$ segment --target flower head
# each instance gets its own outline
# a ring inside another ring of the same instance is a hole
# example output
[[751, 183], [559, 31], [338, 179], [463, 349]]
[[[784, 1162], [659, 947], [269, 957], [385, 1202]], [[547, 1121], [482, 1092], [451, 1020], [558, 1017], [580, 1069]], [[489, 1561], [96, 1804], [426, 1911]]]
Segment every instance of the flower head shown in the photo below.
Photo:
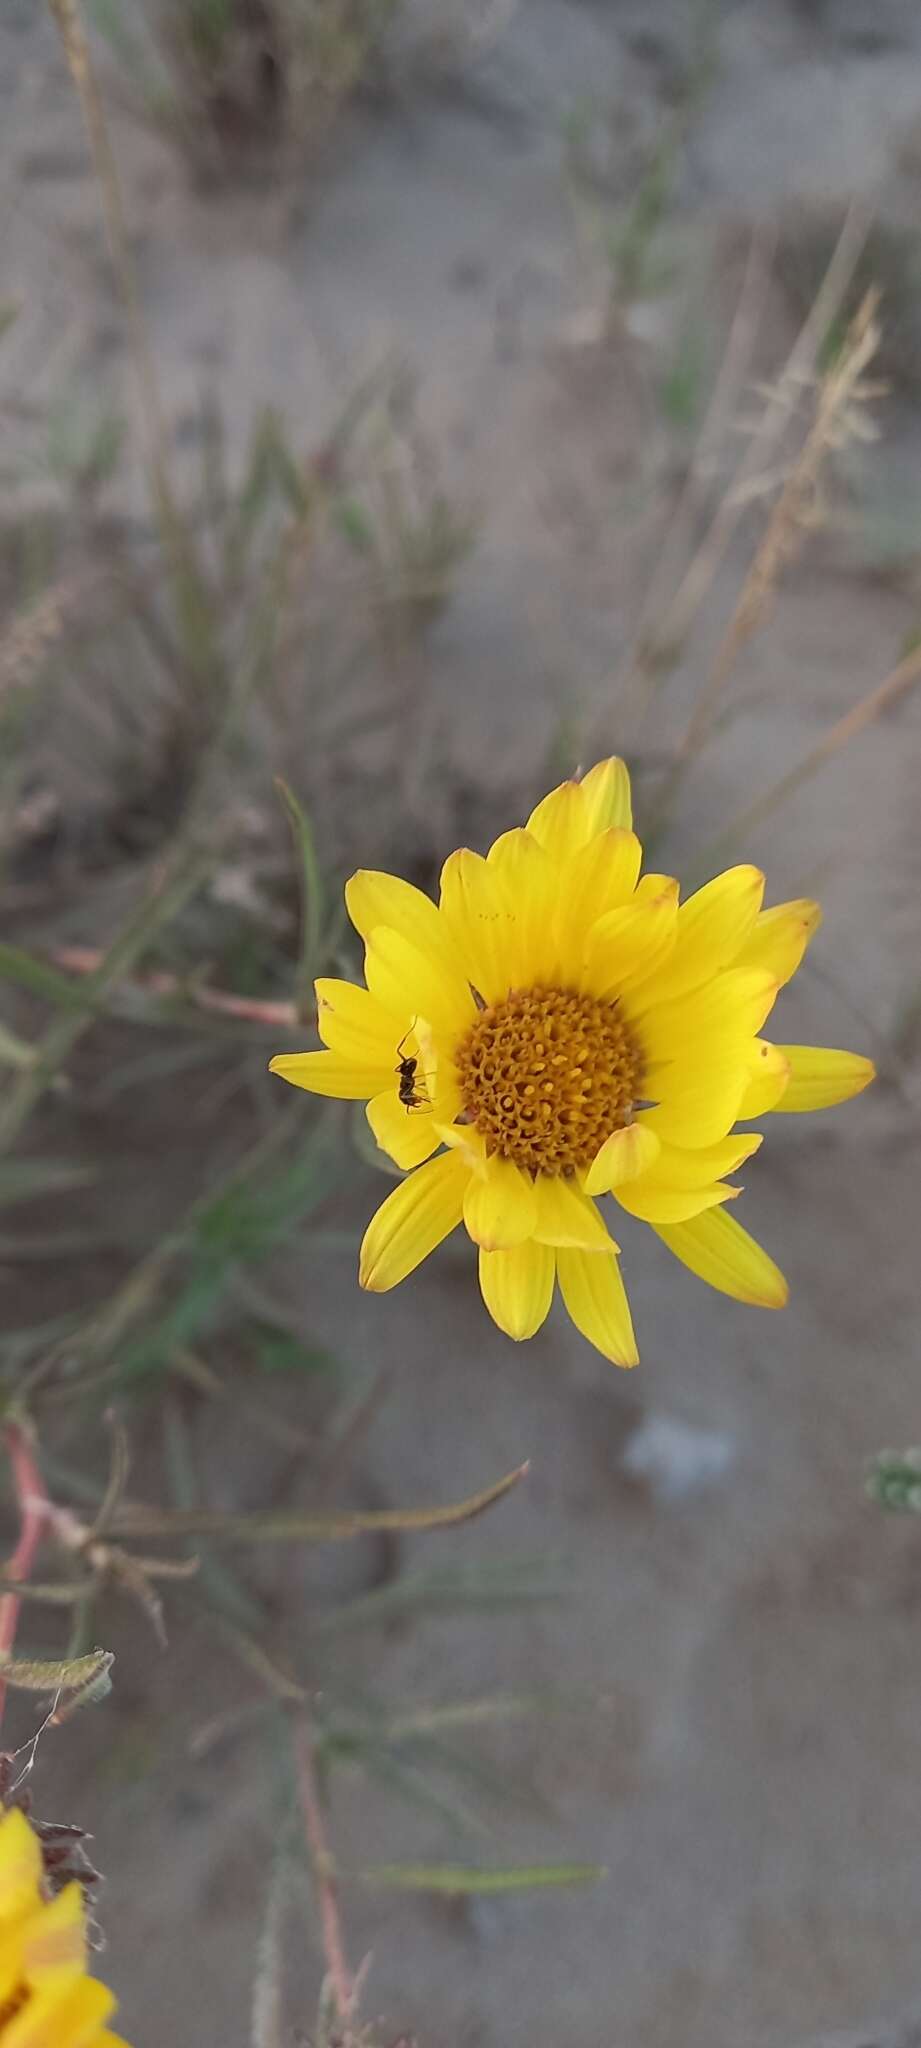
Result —
[[362, 870], [346, 886], [348, 913], [365, 943], [366, 988], [336, 980], [317, 981], [318, 1029], [326, 1050], [276, 1056], [271, 1070], [313, 1093], [368, 1100], [367, 1118], [379, 1146], [407, 1173], [371, 1220], [361, 1251], [360, 1284], [382, 1292], [404, 1279], [462, 1220], [478, 1248], [482, 1295], [498, 1327], [517, 1340], [534, 1334], [547, 1316], [556, 1281], [574, 1324], [599, 1350], [621, 1366], [636, 1363], [636, 1346], [615, 1244], [596, 1201], [607, 1196], [650, 1225], [674, 1254], [709, 1284], [746, 1303], [779, 1308], [788, 1295], [779, 1269], [728, 1212], [740, 1190], [727, 1179], [761, 1146], [762, 1134], [733, 1126], [772, 1111], [823, 1108], [858, 1093], [874, 1076], [870, 1060], [845, 1052], [772, 1044], [759, 1035], [780, 989], [792, 977], [821, 918], [817, 904], [803, 899], [762, 911], [764, 876], [751, 865], [727, 870], [681, 904], [676, 880], [641, 872], [642, 850], [632, 828], [629, 777], [622, 761], [610, 759], [544, 797], [524, 827], [503, 834], [484, 857], [462, 848], [442, 871], [439, 905], [399, 878]]
[[43, 1860], [39, 1839], [23, 1813], [15, 1808], [0, 1818], [0, 2048], [129, 2048], [104, 2024], [115, 2008], [115, 1996], [100, 1982], [86, 1974], [86, 1941], [83, 1896], [79, 1882], [70, 1883], [49, 1903], [43, 1893]]

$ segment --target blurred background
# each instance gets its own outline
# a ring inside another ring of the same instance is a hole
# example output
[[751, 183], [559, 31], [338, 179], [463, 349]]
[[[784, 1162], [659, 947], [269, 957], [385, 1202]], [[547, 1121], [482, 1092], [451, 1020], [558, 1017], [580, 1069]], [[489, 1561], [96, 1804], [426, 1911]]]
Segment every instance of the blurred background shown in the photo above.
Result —
[[[921, 15], [905, 0], [86, 0], [0, 0], [0, 1269], [3, 1398], [27, 1402], [50, 1492], [91, 1522], [109, 1489], [163, 1517], [146, 1548], [199, 1561], [195, 1577], [164, 1582], [122, 1552], [45, 1554], [46, 1601], [28, 1603], [19, 1633], [31, 1647], [115, 1650], [113, 1697], [42, 1741], [36, 1805], [92, 1829], [120, 2027], [137, 2048], [312, 2040], [323, 1953], [293, 1807], [284, 1702], [309, 1695], [352, 1966], [373, 1949], [362, 2009], [383, 2048], [402, 2034], [432, 2048], [785, 2048], [900, 2040], [921, 1997], [921, 1563], [916, 1523], [884, 1517], [864, 1495], [867, 1458], [921, 1434], [917, 1385], [921, 701]], [[772, 1121], [742, 1212], [792, 1281], [787, 1313], [767, 1317], [709, 1293], [625, 1216], [619, 1231], [643, 1363], [628, 1380], [591, 1352], [561, 1314], [518, 1349], [488, 1323], [461, 1235], [392, 1296], [358, 1293], [356, 1246], [389, 1171], [357, 1108], [296, 1097], [265, 1073], [272, 1052], [312, 1043], [312, 976], [361, 972], [341, 885], [356, 865], [389, 868], [432, 890], [445, 854], [518, 823], [550, 784], [612, 751], [628, 758], [651, 861], [692, 885], [738, 858], [765, 866], [770, 900], [818, 895], [826, 924], [777, 1021], [780, 1038], [854, 1047], [878, 1060], [878, 1086], [835, 1115]], [[458, 1502], [529, 1457], [528, 1481], [470, 1528], [316, 1544], [250, 1541], [240, 1517]], [[212, 1533], [177, 1545], [171, 1513], [211, 1512]], [[36, 1714], [19, 1698], [3, 1740], [25, 1740]], [[271, 2017], [280, 1927], [286, 2020]], [[601, 1882], [550, 1883], [570, 1863]]]

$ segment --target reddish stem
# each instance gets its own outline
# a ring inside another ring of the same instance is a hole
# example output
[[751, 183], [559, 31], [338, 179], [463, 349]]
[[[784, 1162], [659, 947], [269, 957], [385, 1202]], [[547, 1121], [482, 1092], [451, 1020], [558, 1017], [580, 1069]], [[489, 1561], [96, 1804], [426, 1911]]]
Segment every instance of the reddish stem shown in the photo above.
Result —
[[[29, 1579], [36, 1553], [50, 1513], [49, 1498], [26, 1431], [21, 1424], [9, 1421], [3, 1426], [2, 1438], [10, 1460], [20, 1520], [19, 1540], [7, 1566], [8, 1576], [23, 1583]], [[15, 1643], [22, 1597], [14, 1592], [0, 1596], [0, 1657], [11, 1652]], [[0, 1721], [4, 1710], [7, 1687], [0, 1675]]]
[[346, 2026], [354, 2013], [355, 1989], [346, 1959], [338, 1903], [338, 1888], [333, 1874], [334, 1866], [328, 1844], [317, 1779], [312, 1732], [306, 1714], [295, 1716], [293, 1732], [298, 1785], [312, 1870], [318, 1894], [324, 1954], [339, 2020]]
[[[298, 1028], [300, 1020], [296, 1006], [289, 1002], [249, 998], [206, 985], [185, 985], [175, 974], [157, 972], [127, 981], [123, 986], [137, 993], [166, 997], [179, 995], [201, 1010], [257, 1022], [281, 1030]], [[53, 949], [50, 956], [56, 966], [70, 973], [87, 976], [96, 974], [106, 957], [101, 949], [73, 945]]]

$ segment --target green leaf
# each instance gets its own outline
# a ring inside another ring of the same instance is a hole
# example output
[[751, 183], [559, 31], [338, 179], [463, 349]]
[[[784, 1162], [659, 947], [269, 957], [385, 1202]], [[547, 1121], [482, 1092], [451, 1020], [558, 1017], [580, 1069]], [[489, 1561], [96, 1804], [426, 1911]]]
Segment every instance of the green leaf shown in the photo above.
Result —
[[[274, 1127], [249, 1156], [233, 1168], [224, 1182], [209, 1197], [194, 1204], [184, 1226], [164, 1243], [162, 1278], [181, 1259], [185, 1271], [167, 1308], [123, 1350], [119, 1375], [126, 1380], [163, 1369], [177, 1352], [194, 1346], [215, 1326], [224, 1311], [229, 1287], [239, 1268], [264, 1259], [290, 1238], [330, 1189], [342, 1168], [334, 1153], [331, 1127], [317, 1125], [284, 1165], [275, 1156], [284, 1133], [281, 1126]], [[135, 1321], [135, 1310], [129, 1298], [130, 1275], [94, 1342], [97, 1350], [111, 1351], [124, 1332], [123, 1313]], [[145, 1263], [149, 1270], [161, 1256], [155, 1251]]]
[[561, 1863], [484, 1870], [457, 1864], [389, 1864], [365, 1867], [352, 1873], [338, 1872], [339, 1876], [372, 1887], [426, 1892], [452, 1896], [495, 1894], [522, 1890], [577, 1886], [598, 1883], [608, 1875], [605, 1867], [593, 1864]]
[[501, 1613], [537, 1602], [556, 1601], [563, 1596], [563, 1587], [549, 1578], [547, 1561], [525, 1559], [404, 1574], [396, 1581], [337, 1605], [314, 1622], [314, 1631], [325, 1636], [363, 1629], [372, 1624], [384, 1625], [396, 1618], [424, 1612], [445, 1613], [461, 1611]]
[[549, 1692], [536, 1692], [524, 1695], [496, 1695], [419, 1707], [398, 1715], [385, 1724], [384, 1735], [389, 1742], [400, 1742], [449, 1730], [524, 1718], [539, 1714], [572, 1712], [574, 1706], [581, 1703], [578, 1695]]
[[32, 1046], [15, 1034], [0, 1020], [0, 1063], [19, 1069], [29, 1068], [34, 1064], [35, 1056]]
[[110, 1690], [109, 1673], [114, 1659], [112, 1653], [97, 1648], [87, 1655], [64, 1660], [46, 1660], [17, 1658], [0, 1651], [0, 1675], [7, 1686], [28, 1692], [69, 1694], [73, 1697], [71, 1704], [86, 1703], [104, 1696], [100, 1688]]
[[38, 1603], [59, 1606], [72, 1606], [81, 1602], [92, 1587], [92, 1581], [87, 1579], [68, 1582], [41, 1583], [34, 1581], [18, 1581], [0, 1573], [0, 1595], [13, 1594], [19, 1599], [32, 1600]]
[[83, 1006], [84, 994], [79, 984], [19, 948], [0, 941], [0, 979], [11, 981], [35, 994], [63, 1007], [80, 1010]]
[[290, 1896], [290, 1845], [283, 1835], [276, 1843], [270, 1882], [258, 1945], [251, 2007], [250, 2048], [282, 2048], [285, 2036], [284, 1999], [285, 1918]]
[[888, 1511], [921, 1513], [921, 1448], [910, 1448], [901, 1451], [887, 1450], [878, 1453], [866, 1479], [866, 1489], [871, 1498]]
[[242, 1625], [232, 1620], [224, 1613], [212, 1612], [209, 1618], [241, 1662], [251, 1671], [275, 1698], [294, 1703], [304, 1703], [310, 1694], [302, 1687], [293, 1674], [272, 1657], [255, 1635]]
[[350, 1752], [332, 1742], [326, 1752], [330, 1761], [351, 1757], [359, 1762], [363, 1771], [421, 1811], [435, 1815], [465, 1836], [477, 1835], [481, 1839], [490, 1832], [487, 1825], [468, 1804], [454, 1795], [435, 1786], [418, 1765], [387, 1754], [371, 1744], [356, 1744]]
[[253, 1359], [257, 1367], [268, 1376], [293, 1372], [304, 1373], [327, 1372], [338, 1368], [338, 1361], [330, 1351], [321, 1347], [308, 1345], [284, 1327], [267, 1324], [255, 1324], [251, 1338]]
[[343, 537], [355, 551], [365, 556], [372, 556], [375, 551], [374, 525], [356, 498], [343, 496], [336, 500], [333, 507], [333, 519]]
[[[66, 1058], [90, 1024], [101, 1000], [118, 981], [126, 976], [162, 929], [171, 923], [213, 867], [213, 857], [190, 844], [182, 846], [170, 870], [147, 891], [109, 947], [96, 969], [81, 982], [76, 1007], [68, 996], [71, 1014], [56, 1019], [37, 1048], [35, 1066], [22, 1072], [0, 1105], [0, 1150], [8, 1151], [44, 1090], [54, 1083]], [[15, 949], [0, 947], [0, 975], [4, 972]], [[21, 955], [18, 963], [27, 962], [29, 956]]]

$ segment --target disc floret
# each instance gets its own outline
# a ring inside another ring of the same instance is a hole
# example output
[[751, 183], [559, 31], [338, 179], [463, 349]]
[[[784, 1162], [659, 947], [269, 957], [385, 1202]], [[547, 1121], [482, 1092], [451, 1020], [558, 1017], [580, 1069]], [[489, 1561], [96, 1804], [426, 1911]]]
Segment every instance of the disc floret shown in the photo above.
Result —
[[466, 1115], [485, 1139], [487, 1155], [504, 1158], [532, 1174], [570, 1174], [589, 1165], [610, 1133], [625, 1126], [640, 1092], [641, 1054], [617, 1004], [549, 985], [517, 990], [481, 1011], [455, 1051], [455, 1063]]

